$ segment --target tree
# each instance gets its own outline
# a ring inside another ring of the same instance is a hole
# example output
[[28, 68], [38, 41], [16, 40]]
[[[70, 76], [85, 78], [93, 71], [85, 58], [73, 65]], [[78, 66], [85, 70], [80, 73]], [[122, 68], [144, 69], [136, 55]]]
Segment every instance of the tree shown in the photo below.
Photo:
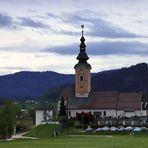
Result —
[[6, 139], [10, 137], [11, 137], [14, 132], [15, 125], [16, 121], [16, 114], [17, 108], [15, 104], [11, 101], [6, 101], [3, 107], [1, 108], [0, 113], [0, 138], [3, 139], [5, 138]]
[[29, 116], [32, 118], [33, 122], [34, 125], [35, 123], [35, 109], [33, 108], [29, 108], [28, 111]]
[[62, 96], [60, 104], [59, 116], [66, 116], [66, 108], [64, 98]]

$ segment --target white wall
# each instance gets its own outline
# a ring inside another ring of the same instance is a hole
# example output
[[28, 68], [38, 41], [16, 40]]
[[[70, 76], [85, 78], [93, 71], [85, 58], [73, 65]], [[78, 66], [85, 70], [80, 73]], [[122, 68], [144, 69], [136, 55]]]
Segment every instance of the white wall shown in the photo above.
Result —
[[125, 112], [125, 116], [128, 117], [137, 116], [141, 116], [142, 114], [141, 115], [141, 110], [137, 110], [133, 112]]
[[147, 111], [146, 110], [142, 110], [141, 116], [142, 115], [143, 116], [147, 116]]
[[[42, 124], [43, 124], [43, 121], [45, 124], [44, 120], [44, 116], [43, 118], [44, 114], [44, 110], [36, 110], [36, 126]], [[53, 116], [53, 110], [46, 110], [47, 114], [50, 114], [52, 118]]]
[[125, 116], [124, 110], [117, 110], [117, 118], [118, 116], [121, 117]]
[[42, 123], [40, 122], [43, 121], [43, 112], [45, 111], [41, 110], [36, 110], [36, 126]]

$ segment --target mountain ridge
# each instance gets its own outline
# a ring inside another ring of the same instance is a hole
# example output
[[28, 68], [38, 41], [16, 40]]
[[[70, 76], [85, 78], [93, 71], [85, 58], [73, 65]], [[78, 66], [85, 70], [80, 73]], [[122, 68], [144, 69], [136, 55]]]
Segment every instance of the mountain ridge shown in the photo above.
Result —
[[[66, 86], [69, 85], [74, 87], [74, 74], [62, 74], [52, 71], [41, 72], [21, 71], [23, 72], [18, 72], [16, 73], [3, 76], [0, 76], [0, 98], [7, 98], [24, 99], [24, 98], [28, 99], [32, 99], [37, 98], [46, 94], [47, 98], [52, 99], [60, 93], [61, 88]], [[96, 73], [92, 73], [92, 91], [110, 91], [114, 90], [122, 92], [137, 92], [141, 91], [145, 93], [148, 93], [148, 65], [145, 63], [141, 63], [139, 64], [133, 65], [129, 67], [125, 67], [120, 69], [116, 69], [104, 71]], [[50, 92], [48, 95], [48, 91]], [[57, 91], [54, 90], [57, 89]]]

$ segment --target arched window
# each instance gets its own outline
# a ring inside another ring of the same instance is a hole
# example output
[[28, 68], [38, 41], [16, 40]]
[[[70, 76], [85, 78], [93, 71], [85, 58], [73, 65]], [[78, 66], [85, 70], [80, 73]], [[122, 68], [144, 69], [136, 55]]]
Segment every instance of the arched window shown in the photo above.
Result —
[[83, 76], [80, 76], [80, 81], [83, 81]]

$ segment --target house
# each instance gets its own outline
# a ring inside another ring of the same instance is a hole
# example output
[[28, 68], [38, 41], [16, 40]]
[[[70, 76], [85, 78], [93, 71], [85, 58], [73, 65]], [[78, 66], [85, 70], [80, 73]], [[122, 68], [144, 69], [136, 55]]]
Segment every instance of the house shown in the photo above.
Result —
[[53, 109], [50, 108], [46, 105], [41, 105], [37, 107], [36, 110], [36, 120], [35, 124], [36, 126], [42, 124], [48, 123], [52, 122], [53, 116]]
[[85, 112], [83, 113], [91, 112], [94, 116], [99, 117], [117, 117], [115, 118], [122, 117], [145, 116], [146, 116], [146, 112], [144, 110], [143, 112], [142, 101], [142, 94], [141, 92], [133, 93], [122, 93], [115, 91], [111, 91], [93, 92], [91, 89], [91, 73], [90, 73], [92, 66], [87, 62], [89, 58], [86, 52], [86, 47], [85, 43], [84, 32], [83, 30], [84, 26], [82, 26], [82, 35], [80, 41], [80, 49], [79, 53], [77, 57], [78, 63], [74, 66], [75, 72], [75, 89], [71, 88], [73, 87], [68, 87], [64, 88], [59, 97], [59, 103], [62, 96], [65, 100], [65, 104], [68, 112], [68, 116], [71, 117], [75, 117], [77, 112], [78, 113]]

